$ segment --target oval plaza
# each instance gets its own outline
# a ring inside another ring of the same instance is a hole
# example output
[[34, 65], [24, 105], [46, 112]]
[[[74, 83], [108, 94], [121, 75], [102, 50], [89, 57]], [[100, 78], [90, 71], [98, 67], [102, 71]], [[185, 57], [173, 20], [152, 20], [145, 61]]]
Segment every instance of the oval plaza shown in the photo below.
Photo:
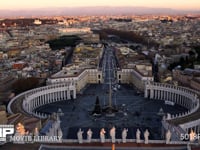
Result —
[[[121, 139], [121, 134], [124, 128], [128, 129], [127, 141], [132, 142], [137, 139], [136, 134], [138, 128], [141, 132], [141, 140], [145, 140], [144, 133], [147, 128], [149, 132], [149, 143], [165, 142], [165, 136], [168, 130], [171, 133], [170, 138], [170, 143], [183, 143], [180, 139], [181, 134], [188, 134], [192, 131], [198, 134], [200, 130], [199, 107], [199, 92], [188, 88], [172, 84], [154, 82], [152, 71], [152, 66], [148, 61], [134, 60], [136, 53], [123, 48], [119, 49], [112, 47], [100, 45], [90, 48], [86, 45], [81, 45], [76, 48], [73, 57], [73, 63], [66, 66], [59, 72], [48, 78], [46, 86], [30, 90], [20, 94], [13, 98], [9, 104], [8, 109], [10, 113], [15, 113], [16, 110], [21, 112], [29, 116], [34, 116], [38, 118], [51, 120], [51, 115], [56, 115], [56, 119], [48, 127], [44, 125], [40, 130], [41, 134], [51, 135], [55, 135], [59, 134], [63, 135], [63, 142], [77, 142], [77, 133], [79, 129], [83, 130], [83, 142], [87, 139], [86, 134], [89, 128], [93, 131], [93, 136], [91, 142], [100, 142], [100, 137], [99, 132], [104, 127], [106, 131], [105, 143], [110, 141], [109, 131], [114, 125], [116, 129], [116, 139], [119, 143]], [[97, 117], [91, 113], [95, 110], [95, 105], [100, 105], [101, 110]], [[16, 108], [15, 103], [20, 103], [21, 108]], [[99, 104], [95, 103], [99, 98]], [[87, 56], [88, 50], [91, 55]], [[128, 54], [131, 58], [124, 56]]]

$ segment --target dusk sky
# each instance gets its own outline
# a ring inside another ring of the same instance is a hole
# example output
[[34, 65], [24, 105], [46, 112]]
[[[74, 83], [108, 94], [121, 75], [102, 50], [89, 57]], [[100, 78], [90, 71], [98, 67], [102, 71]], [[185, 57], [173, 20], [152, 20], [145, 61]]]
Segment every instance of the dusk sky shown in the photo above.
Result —
[[164, 8], [183, 9], [200, 9], [200, 0], [0, 0], [0, 9], [20, 9], [39, 8], [58, 7], [71, 7], [90, 6], [138, 6], [147, 7]]

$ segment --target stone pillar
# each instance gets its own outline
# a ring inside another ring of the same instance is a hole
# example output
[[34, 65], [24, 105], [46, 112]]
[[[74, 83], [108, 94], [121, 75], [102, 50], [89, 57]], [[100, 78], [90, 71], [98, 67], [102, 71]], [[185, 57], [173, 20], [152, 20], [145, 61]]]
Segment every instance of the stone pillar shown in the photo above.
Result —
[[29, 112], [32, 112], [32, 101], [30, 101], [29, 104]]
[[56, 93], [54, 91], [53, 96], [54, 101], [56, 101]]
[[175, 103], [177, 103], [178, 98], [178, 94], [175, 93]]
[[157, 90], [155, 90], [157, 89], [153, 90], [153, 96], [154, 94], [153, 98], [156, 99], [157, 99]]
[[41, 106], [41, 105], [42, 101], [41, 103], [42, 99], [42, 96], [39, 96], [39, 106]]
[[155, 93], [155, 99], [158, 99], [158, 90], [156, 88]]
[[32, 106], [31, 102], [28, 102], [29, 113], [30, 112], [32, 111]]
[[62, 99], [65, 100], [65, 91], [62, 91], [63, 95]]
[[40, 100], [38, 96], [36, 99], [36, 107], [40, 106], [39, 105], [39, 100]]
[[50, 103], [48, 93], [46, 95], [46, 99], [47, 103]]
[[71, 99], [70, 94], [70, 90], [68, 90], [67, 93], [67, 99]]
[[26, 104], [26, 111], [29, 112], [29, 104], [26, 100], [25, 106]]
[[47, 96], [45, 92], [44, 99], [45, 104], [47, 104]]
[[59, 91], [55, 92], [57, 93], [57, 101], [59, 101]]
[[34, 108], [36, 108], [36, 98], [34, 98]]
[[61, 91], [58, 92], [59, 100], [58, 98], [59, 102], [61, 99]]
[[183, 105], [183, 102], [185, 98], [185, 96], [181, 96], [180, 104]]
[[50, 103], [52, 103], [51, 93], [48, 93], [48, 98]]
[[148, 96], [148, 89], [145, 89], [145, 92], [144, 97], [147, 98]]
[[186, 105], [184, 104], [188, 102], [187, 97], [186, 96], [183, 101], [183, 105]]
[[40, 95], [39, 106], [43, 105], [42, 104], [42, 95]]
[[171, 101], [174, 102], [174, 93], [171, 93]]
[[41, 105], [43, 105], [43, 95], [41, 95]]
[[160, 101], [161, 97], [161, 93], [160, 95], [161, 91], [159, 89], [158, 91], [158, 98]]
[[76, 89], [74, 89], [73, 92], [73, 98], [76, 99]]
[[43, 105], [46, 104], [45, 101], [45, 95], [43, 95]]
[[60, 91], [57, 92], [58, 96], [58, 101], [60, 101]]
[[46, 92], [45, 97], [45, 102], [47, 105], [48, 101], [48, 94]]
[[150, 91], [150, 99], [153, 99], [154, 97], [154, 90], [152, 88]]
[[42, 96], [39, 96], [39, 106], [41, 106], [42, 102]]
[[166, 91], [163, 91], [163, 100], [166, 100]]
[[173, 94], [174, 93], [170, 92], [170, 101], [173, 101]]
[[173, 102], [175, 102], [175, 93], [173, 93], [172, 98]]
[[32, 111], [34, 107], [34, 99], [32, 102]]
[[62, 91], [59, 91], [59, 101], [63, 100], [62, 99]]
[[35, 98], [33, 101], [33, 108], [35, 108]]
[[166, 100], [169, 100], [169, 92], [166, 92]]
[[174, 96], [175, 94], [174, 98], [176, 99], [174, 100], [176, 104], [177, 102], [177, 94], [175, 92]]
[[58, 93], [56, 92], [54, 92], [55, 98], [54, 97], [54, 102], [58, 101]]
[[174, 93], [171, 93], [171, 99], [170, 99], [173, 103], [174, 101]]
[[184, 107], [186, 102], [187, 104], [187, 99], [184, 95], [184, 97], [182, 101], [182, 104]]
[[34, 108], [34, 99], [32, 102], [32, 111]]
[[182, 97], [183, 99], [182, 95], [179, 95], [179, 102], [180, 106], [182, 102]]
[[66, 100], [67, 99], [66, 96], [66, 91], [64, 91], [64, 99]]
[[62, 91], [62, 100], [65, 100], [65, 91]]
[[34, 98], [34, 108], [36, 108], [37, 104], [37, 98]]
[[163, 89], [162, 94], [162, 100], [165, 100], [165, 91]]
[[183, 104], [187, 109], [189, 107], [189, 103], [190, 103], [188, 98], [185, 98], [183, 102]]
[[160, 90], [160, 100], [163, 100], [163, 92], [164, 91]]
[[51, 93], [51, 99], [55, 100], [54, 99], [54, 95], [55, 97], [54, 93]]
[[33, 101], [30, 101], [30, 112], [32, 112], [33, 105]]
[[37, 106], [37, 98], [35, 98], [35, 109]]
[[172, 101], [172, 94], [173, 93], [169, 92], [169, 101]]
[[61, 91], [61, 100], [63, 100], [63, 91]]
[[55, 95], [54, 100], [55, 101], [57, 101], [57, 92], [54, 92], [54, 97]]
[[50, 93], [48, 93], [48, 100], [50, 104], [51, 102], [51, 100]]
[[57, 97], [56, 101], [59, 101], [59, 91], [56, 92]]

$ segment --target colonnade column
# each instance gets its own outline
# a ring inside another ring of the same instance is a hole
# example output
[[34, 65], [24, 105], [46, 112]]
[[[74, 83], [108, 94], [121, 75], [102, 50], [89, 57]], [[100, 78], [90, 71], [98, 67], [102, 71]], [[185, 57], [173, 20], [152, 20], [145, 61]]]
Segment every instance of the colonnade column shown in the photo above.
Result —
[[144, 97], [147, 98], [148, 96], [148, 89], [145, 89], [145, 92]]
[[154, 90], [152, 89], [150, 89], [150, 99], [153, 99], [154, 95]]
[[64, 91], [64, 99], [66, 99], [66, 91]]
[[73, 98], [76, 99], [76, 89], [74, 89], [73, 92]]
[[154, 96], [155, 99], [158, 99], [158, 90], [154, 90], [155, 95]]
[[67, 99], [71, 99], [70, 92], [70, 90], [68, 90], [67, 93]]
[[161, 97], [161, 92], [162, 91], [158, 90], [158, 98], [160, 101]]

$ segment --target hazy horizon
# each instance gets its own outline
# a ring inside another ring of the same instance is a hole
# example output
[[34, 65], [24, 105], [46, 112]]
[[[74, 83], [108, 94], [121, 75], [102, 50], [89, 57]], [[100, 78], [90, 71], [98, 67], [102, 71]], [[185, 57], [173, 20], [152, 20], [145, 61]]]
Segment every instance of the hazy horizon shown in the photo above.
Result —
[[49, 16], [83, 16], [88, 15], [86, 16], [93, 15], [142, 15], [146, 14], [159, 15], [174, 15], [193, 14], [200, 14], [200, 10], [179, 10], [168, 8], [160, 8], [140, 7], [134, 7], [128, 6], [130, 7], [122, 6], [111, 6], [113, 7], [105, 6], [89, 6], [87, 7], [85, 6], [80, 7], [63, 7], [43, 8], [30, 9], [18, 10], [0, 10], [0, 17], [30, 17]]
[[45, 7], [35, 8], [31, 8], [11, 9], [12, 8], [4, 9], [0, 9], [0, 11], [6, 11], [4, 10], [13, 11], [27, 11], [42, 10], [58, 9], [60, 8], [62, 9], [66, 8], [64, 9], [70, 9], [85, 8], [110, 8], [108, 7], [113, 8], [132, 8], [130, 7], [135, 8], [140, 8], [155, 9], [168, 9], [182, 11], [200, 11], [200, 9], [178, 9], [167, 7], [156, 7], [140, 6], [110, 6], [104, 5], [106, 6], [101, 5], [103, 6], [68, 6], [52, 7]]
[[175, 0], [177, 1], [171, 0], [161, 0], [163, 1], [157, 0], [152, 0], [154, 1], [146, 0], [139, 0], [141, 1], [135, 0], [109, 0], [111, 1], [105, 0], [75, 0], [77, 1], [61, 0], [52, 1], [46, 0], [12, 0], [13, 1], [9, 0], [5, 1], [2, 1], [0, 6], [0, 10], [20, 10], [35, 9], [50, 8], [69, 7], [75, 8], [80, 7], [97, 7], [101, 6], [106, 7], [139, 7], [158, 8], [167, 8], [181, 10], [200, 10], [200, 1], [198, 0], [192, 0], [188, 1], [184, 0]]

